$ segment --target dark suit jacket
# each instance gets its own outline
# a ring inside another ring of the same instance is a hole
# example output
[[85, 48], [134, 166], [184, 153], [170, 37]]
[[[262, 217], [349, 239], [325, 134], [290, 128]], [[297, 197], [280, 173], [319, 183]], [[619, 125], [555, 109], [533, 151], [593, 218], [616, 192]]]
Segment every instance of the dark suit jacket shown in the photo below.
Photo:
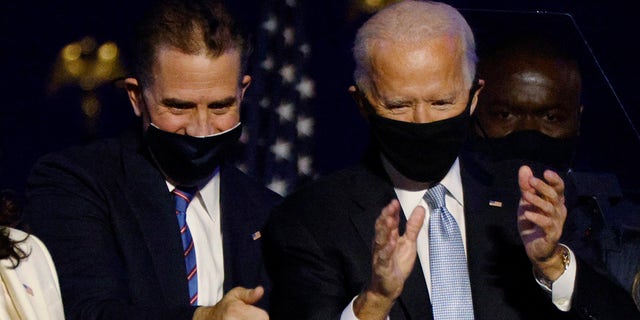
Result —
[[[179, 229], [174, 213], [175, 203], [162, 175], [153, 165], [145, 148], [141, 147], [139, 135], [131, 133], [118, 140], [107, 140], [45, 156], [35, 166], [29, 179], [28, 200], [25, 216], [33, 232], [45, 242], [58, 269], [65, 312], [69, 319], [191, 319], [195, 308], [188, 304], [188, 290]], [[220, 193], [225, 272], [224, 287], [225, 292], [236, 286], [254, 287], [262, 284], [270, 292], [270, 284], [263, 263], [260, 239], [253, 240], [252, 234], [262, 229], [270, 211], [280, 197], [255, 183], [232, 166], [222, 166]]]
[[624, 196], [617, 179], [614, 175], [600, 172], [570, 172], [566, 180], [568, 198], [566, 202], [569, 210], [564, 233], [567, 237], [566, 241], [576, 253], [601, 272], [611, 276], [618, 284], [631, 293], [634, 277], [640, 269], [640, 205]]
[[[374, 223], [381, 210], [396, 194], [377, 156], [369, 157], [364, 164], [335, 173], [312, 184], [289, 196], [273, 213], [265, 231], [265, 258], [273, 280], [272, 307], [272, 319], [336, 319], [354, 296], [360, 293], [366, 285], [371, 273], [371, 257], [370, 250], [374, 234]], [[579, 262], [572, 311], [567, 313], [559, 311], [534, 279], [531, 265], [525, 253], [516, 226], [516, 212], [517, 200], [511, 197], [492, 199], [492, 189], [487, 187], [485, 174], [461, 162], [461, 173], [463, 186], [469, 268], [476, 319], [562, 319], [569, 318], [618, 319], [631, 319], [639, 317], [633, 303], [623, 290]], [[432, 319], [431, 303], [420, 264], [417, 262], [390, 314], [391, 319]], [[489, 200], [503, 201], [502, 206], [490, 206]], [[403, 218], [401, 230], [406, 222]]]
[[471, 147], [463, 153], [467, 164], [472, 163], [481, 171], [490, 177], [491, 191], [494, 198], [519, 198], [517, 175], [518, 168], [524, 164], [529, 165], [538, 176], [542, 176], [545, 169], [551, 169], [559, 173], [565, 183], [565, 203], [568, 211], [561, 241], [570, 246], [575, 253], [597, 271], [611, 278], [630, 293], [635, 275], [640, 269], [640, 206], [624, 195], [616, 176], [610, 173], [594, 170], [568, 170], [560, 171], [538, 162], [527, 160], [491, 160], [486, 152], [476, 152]]

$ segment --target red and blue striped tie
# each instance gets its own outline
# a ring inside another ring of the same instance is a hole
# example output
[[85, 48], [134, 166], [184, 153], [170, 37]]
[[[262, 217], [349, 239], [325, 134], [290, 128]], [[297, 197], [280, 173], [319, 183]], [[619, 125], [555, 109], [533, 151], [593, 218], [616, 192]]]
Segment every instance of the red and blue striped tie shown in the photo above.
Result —
[[194, 306], [197, 304], [198, 296], [197, 271], [196, 258], [196, 254], [192, 237], [186, 221], [186, 211], [189, 203], [195, 194], [195, 190], [181, 189], [176, 188], [173, 192], [175, 196], [176, 206], [176, 216], [178, 220], [183, 247], [183, 252], [187, 273], [188, 286], [189, 288], [190, 304]]

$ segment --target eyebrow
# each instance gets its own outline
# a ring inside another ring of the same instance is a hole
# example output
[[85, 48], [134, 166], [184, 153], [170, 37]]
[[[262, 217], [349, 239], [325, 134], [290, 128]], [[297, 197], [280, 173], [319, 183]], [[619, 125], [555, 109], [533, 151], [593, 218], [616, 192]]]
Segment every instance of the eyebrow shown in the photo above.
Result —
[[388, 106], [405, 105], [414, 103], [409, 99], [397, 98], [391, 98], [389, 99], [381, 99], [380, 101], [382, 105], [386, 107]]
[[[394, 98], [392, 97], [388, 99], [383, 98], [382, 97], [381, 102], [384, 106], [405, 105], [410, 105], [414, 104], [414, 101], [410, 99], [398, 98]], [[455, 94], [447, 94], [443, 95], [439, 96], [441, 97], [429, 99], [430, 102], [450, 102], [452, 103], [456, 101], [457, 97]]]
[[195, 107], [197, 104], [193, 102], [181, 100], [176, 98], [165, 98], [161, 100], [161, 103], [166, 106], [180, 108], [186, 108]]
[[229, 106], [233, 104], [237, 101], [236, 97], [232, 96], [207, 104], [209, 108], [216, 107], [222, 107]]
[[[163, 105], [176, 108], [190, 108], [198, 106], [195, 102], [187, 101], [176, 98], [165, 98], [160, 101]], [[215, 107], [213, 108], [227, 106], [234, 104], [237, 100], [236, 97], [231, 96], [223, 99], [212, 102], [207, 105], [209, 107]]]

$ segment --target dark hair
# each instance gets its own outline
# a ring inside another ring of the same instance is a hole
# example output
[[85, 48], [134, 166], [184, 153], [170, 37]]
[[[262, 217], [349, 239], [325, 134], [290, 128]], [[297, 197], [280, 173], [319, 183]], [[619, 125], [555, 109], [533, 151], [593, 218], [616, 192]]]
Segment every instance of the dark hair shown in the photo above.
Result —
[[18, 193], [11, 189], [4, 189], [0, 191], [0, 226], [4, 226], [15, 227], [21, 223], [21, 214], [22, 200]]
[[[5, 259], [10, 258], [14, 268], [18, 266], [21, 260], [28, 256], [28, 254], [18, 247], [17, 244], [26, 240], [26, 238], [18, 241], [12, 240], [9, 236], [10, 230], [7, 225], [0, 225], [0, 259]], [[13, 211], [19, 210], [14, 195], [6, 190], [3, 190], [0, 199], [0, 216], [4, 217], [8, 216], [8, 213], [13, 213]]]
[[197, 54], [204, 53], [216, 57], [229, 50], [234, 49], [239, 51], [242, 59], [241, 71], [244, 72], [249, 51], [249, 46], [242, 31], [222, 1], [212, 0], [165, 0], [158, 3], [143, 17], [138, 26], [133, 45], [133, 67], [134, 75], [144, 86], [152, 83], [152, 69], [155, 61], [158, 48], [162, 46], [169, 46], [190, 54]]

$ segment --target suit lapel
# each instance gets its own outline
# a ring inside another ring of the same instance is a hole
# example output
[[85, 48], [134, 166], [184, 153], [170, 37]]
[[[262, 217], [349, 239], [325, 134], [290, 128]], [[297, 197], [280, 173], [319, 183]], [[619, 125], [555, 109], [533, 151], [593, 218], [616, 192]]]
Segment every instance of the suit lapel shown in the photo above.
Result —
[[[377, 218], [380, 214], [382, 208], [388, 204], [391, 200], [396, 198], [395, 192], [377, 157], [370, 160], [366, 167], [356, 173], [349, 191], [353, 196], [351, 197], [363, 210], [351, 213], [351, 219], [366, 247], [370, 248], [375, 235], [374, 225]], [[414, 319], [431, 319], [431, 306], [428, 295], [428, 290], [424, 280], [424, 275], [417, 257], [414, 269], [405, 283], [403, 291], [399, 298], [397, 303], [401, 308], [393, 307], [389, 317], [399, 319], [405, 318]], [[405, 215], [401, 212], [400, 231], [403, 235], [406, 224]], [[371, 264], [370, 254], [369, 260], [361, 262]]]
[[519, 257], [515, 254], [521, 250], [515, 250], [510, 245], [520, 237], [517, 232], [516, 217], [517, 203], [518, 197], [514, 196], [513, 188], [503, 189], [493, 186], [493, 181], [475, 171], [476, 167], [469, 162], [463, 164], [461, 171], [464, 193], [468, 268], [472, 290], [475, 317], [481, 319], [494, 317], [498, 315], [505, 315], [501, 301], [508, 299], [501, 288], [508, 282], [514, 279], [505, 278], [505, 265], [512, 268], [517, 268], [509, 263], [505, 264], [505, 257], [515, 262]]
[[260, 226], [250, 214], [265, 203], [260, 203], [260, 199], [250, 199], [248, 188], [243, 179], [237, 177], [240, 173], [234, 168], [221, 166], [220, 198], [221, 220], [222, 224], [224, 259], [225, 270], [224, 291], [226, 292], [238, 285], [253, 286], [263, 281], [258, 278], [261, 274], [258, 269], [261, 265], [262, 258], [259, 239]]
[[346, 189], [352, 199], [361, 210], [350, 213], [350, 217], [362, 240], [366, 244], [366, 248], [370, 248], [375, 234], [374, 228], [376, 219], [380, 214], [382, 208], [388, 204], [391, 200], [396, 198], [395, 192], [383, 167], [377, 154], [370, 153], [365, 156], [363, 165], [359, 166], [353, 173], [353, 177]]
[[150, 163], [150, 159], [145, 158], [136, 146], [129, 145], [130, 150], [124, 150], [123, 161], [126, 179], [124, 188], [127, 200], [142, 232], [143, 238], [152, 260], [152, 267], [160, 284], [163, 294], [170, 305], [183, 305], [188, 299], [188, 288], [184, 276], [186, 272], [184, 262], [181, 254], [182, 250], [178, 227], [174, 211], [174, 200], [167, 188], [163, 176]]

